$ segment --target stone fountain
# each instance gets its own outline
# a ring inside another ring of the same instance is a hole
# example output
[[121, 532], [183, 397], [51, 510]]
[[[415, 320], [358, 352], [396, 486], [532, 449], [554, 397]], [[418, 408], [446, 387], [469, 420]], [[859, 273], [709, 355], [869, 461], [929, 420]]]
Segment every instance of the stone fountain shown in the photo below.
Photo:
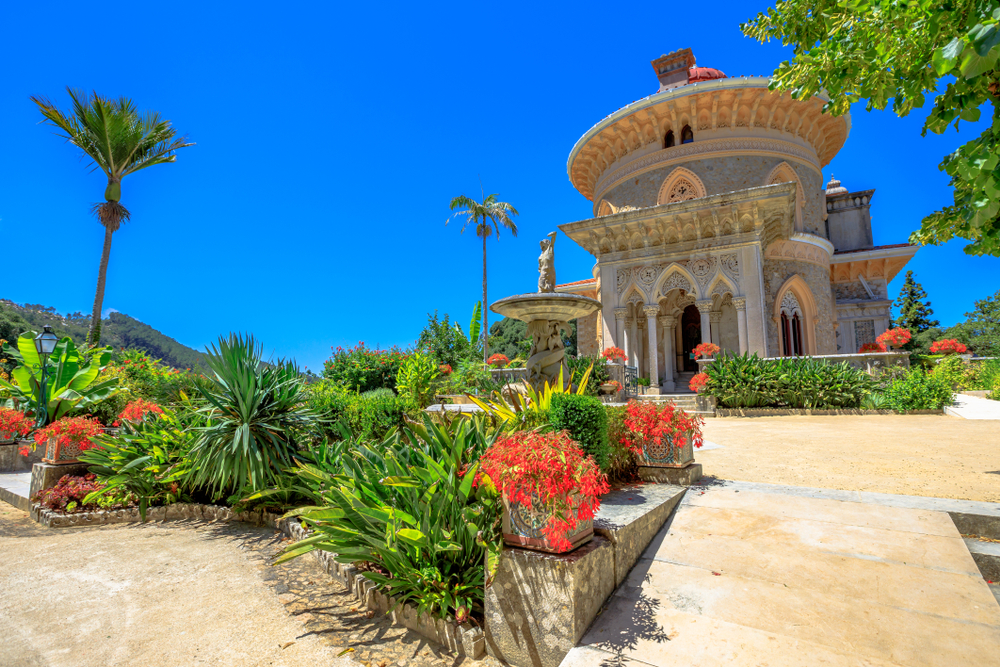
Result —
[[551, 385], [555, 385], [562, 369], [564, 384], [569, 384], [570, 372], [566, 363], [562, 332], [572, 330], [568, 320], [586, 316], [601, 309], [601, 303], [595, 299], [582, 296], [555, 292], [554, 245], [557, 233], [552, 232], [540, 244], [538, 292], [522, 294], [503, 298], [493, 303], [489, 308], [495, 313], [526, 322], [532, 345], [526, 365], [529, 383], [537, 387], [546, 381]]

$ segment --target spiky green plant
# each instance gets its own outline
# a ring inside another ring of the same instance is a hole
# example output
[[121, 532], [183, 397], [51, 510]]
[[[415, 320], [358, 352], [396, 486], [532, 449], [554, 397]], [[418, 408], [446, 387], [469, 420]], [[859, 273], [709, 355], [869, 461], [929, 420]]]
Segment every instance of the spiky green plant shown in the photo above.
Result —
[[271, 486], [282, 471], [293, 466], [298, 459], [296, 444], [323, 419], [306, 401], [301, 373], [292, 361], [263, 362], [262, 347], [252, 335], [230, 334], [208, 350], [206, 361], [214, 375], [199, 390], [208, 403], [202, 409], [212, 421], [201, 429], [201, 436], [190, 452], [186, 482], [192, 485], [208, 487], [216, 497], [237, 490], [256, 491]]

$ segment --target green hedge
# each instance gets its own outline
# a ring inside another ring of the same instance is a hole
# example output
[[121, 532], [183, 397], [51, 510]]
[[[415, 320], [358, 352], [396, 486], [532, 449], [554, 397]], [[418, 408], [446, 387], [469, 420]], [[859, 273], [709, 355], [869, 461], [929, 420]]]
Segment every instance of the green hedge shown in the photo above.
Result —
[[952, 389], [945, 375], [934, 373], [928, 373], [922, 368], [918, 367], [910, 370], [905, 376], [894, 379], [883, 389], [882, 394], [888, 408], [898, 411], [917, 410], [938, 410], [951, 403], [952, 399]]
[[606, 406], [606, 413], [608, 425], [608, 432], [609, 452], [607, 473], [613, 481], [631, 481], [637, 476], [637, 461], [633, 452], [622, 443], [628, 437], [628, 431], [625, 425], [625, 419], [628, 415], [625, 405]]
[[322, 435], [336, 439], [340, 439], [340, 433], [336, 427], [337, 422], [345, 423], [358, 439], [382, 439], [392, 428], [402, 426], [406, 415], [413, 407], [407, 400], [396, 395], [389, 389], [380, 389], [359, 394], [331, 381], [324, 381], [309, 386], [309, 403], [323, 412], [327, 421], [322, 430]]
[[845, 363], [833, 364], [825, 360], [788, 358], [775, 360], [760, 359], [756, 354], [739, 356], [728, 354], [719, 357], [705, 369], [709, 381], [702, 393], [716, 397], [720, 407], [733, 408], [778, 407], [814, 409], [857, 408], [863, 397], [872, 390], [873, 382], [868, 374]]
[[604, 405], [595, 397], [573, 394], [554, 394], [552, 400], [549, 415], [549, 421], [554, 430], [566, 430], [572, 439], [578, 443], [598, 464], [602, 470], [606, 470], [609, 462], [608, 423]]

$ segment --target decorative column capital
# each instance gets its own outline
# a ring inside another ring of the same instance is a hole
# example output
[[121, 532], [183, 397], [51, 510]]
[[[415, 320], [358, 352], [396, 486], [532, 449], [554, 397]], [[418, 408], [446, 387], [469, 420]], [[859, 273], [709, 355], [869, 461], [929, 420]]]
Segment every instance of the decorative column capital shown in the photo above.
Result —
[[735, 309], [740, 310], [745, 310], [746, 306], [746, 297], [737, 297], [732, 299], [732, 303]]
[[660, 316], [658, 319], [659, 324], [664, 327], [673, 327], [677, 321], [676, 317], [668, 315]]
[[696, 301], [695, 304], [700, 313], [707, 313], [711, 311], [712, 304], [712, 300], [705, 300], [701, 301]]
[[710, 322], [714, 324], [719, 323], [721, 320], [722, 314], [719, 310], [714, 312], [710, 312]]
[[643, 307], [643, 311], [647, 317], [651, 318], [655, 318], [658, 314], [660, 309], [659, 305], [647, 305]]
[[631, 317], [627, 317], [626, 319], [625, 317], [625, 324], [630, 327], [634, 325], [635, 323], [635, 319]]
[[627, 308], [615, 308], [614, 311], [615, 319], [621, 321], [626, 320], [627, 316], [628, 310]]

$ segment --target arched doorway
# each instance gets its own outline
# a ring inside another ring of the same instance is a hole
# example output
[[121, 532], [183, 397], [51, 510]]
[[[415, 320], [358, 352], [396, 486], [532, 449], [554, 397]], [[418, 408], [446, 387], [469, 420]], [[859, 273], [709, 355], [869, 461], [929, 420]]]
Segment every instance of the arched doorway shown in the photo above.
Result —
[[683, 371], [697, 371], [698, 367], [694, 359], [690, 358], [694, 347], [701, 343], [701, 319], [700, 312], [694, 304], [686, 306], [682, 314], [681, 321], [683, 364]]

